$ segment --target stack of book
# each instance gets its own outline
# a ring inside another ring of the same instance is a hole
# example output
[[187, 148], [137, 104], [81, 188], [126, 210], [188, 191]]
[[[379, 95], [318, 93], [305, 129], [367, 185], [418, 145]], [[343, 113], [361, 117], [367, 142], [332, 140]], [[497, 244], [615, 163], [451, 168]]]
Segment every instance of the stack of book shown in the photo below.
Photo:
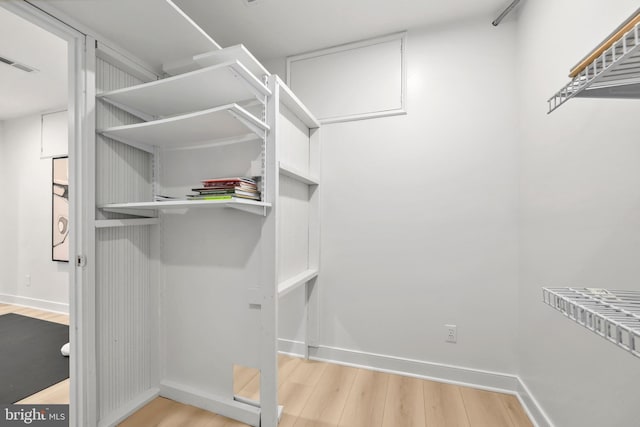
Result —
[[228, 177], [224, 178], [209, 179], [201, 181], [202, 187], [191, 189], [198, 194], [187, 195], [188, 200], [222, 200], [236, 198], [255, 200], [259, 201], [261, 197], [256, 184], [255, 180], [247, 177]]

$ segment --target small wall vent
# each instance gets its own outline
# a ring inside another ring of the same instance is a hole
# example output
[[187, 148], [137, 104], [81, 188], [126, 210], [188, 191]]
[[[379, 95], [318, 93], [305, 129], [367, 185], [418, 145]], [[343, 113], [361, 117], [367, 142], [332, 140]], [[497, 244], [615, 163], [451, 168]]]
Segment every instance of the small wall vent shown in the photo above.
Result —
[[18, 62], [2, 56], [0, 56], [0, 62], [21, 70], [27, 72], [35, 72], [39, 71], [37, 69]]

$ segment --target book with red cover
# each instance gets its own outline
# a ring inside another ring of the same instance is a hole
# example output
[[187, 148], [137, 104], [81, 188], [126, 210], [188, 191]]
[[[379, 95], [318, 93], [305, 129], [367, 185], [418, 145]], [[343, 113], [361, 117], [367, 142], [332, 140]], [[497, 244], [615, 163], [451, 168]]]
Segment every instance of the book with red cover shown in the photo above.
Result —
[[256, 187], [256, 183], [253, 179], [245, 177], [228, 177], [224, 178], [207, 179], [201, 181], [204, 187], [223, 186], [238, 186], [243, 184], [249, 186]]

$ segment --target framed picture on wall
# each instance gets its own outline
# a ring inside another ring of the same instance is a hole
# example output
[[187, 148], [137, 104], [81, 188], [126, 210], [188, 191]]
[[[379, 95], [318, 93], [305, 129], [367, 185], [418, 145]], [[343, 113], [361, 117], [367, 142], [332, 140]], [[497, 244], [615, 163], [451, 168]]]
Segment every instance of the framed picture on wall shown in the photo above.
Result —
[[69, 191], [68, 168], [68, 157], [53, 158], [52, 171], [52, 261], [69, 262]]

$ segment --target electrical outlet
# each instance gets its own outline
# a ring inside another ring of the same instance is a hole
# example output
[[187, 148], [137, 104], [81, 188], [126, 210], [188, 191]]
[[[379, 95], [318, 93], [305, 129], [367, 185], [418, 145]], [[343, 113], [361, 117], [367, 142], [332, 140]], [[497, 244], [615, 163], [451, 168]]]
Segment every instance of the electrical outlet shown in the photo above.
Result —
[[31, 285], [31, 277], [30, 275], [26, 275], [25, 278], [25, 285], [28, 287], [32, 286]]
[[446, 342], [455, 343], [457, 342], [457, 325], [446, 324], [444, 325], [446, 332]]

